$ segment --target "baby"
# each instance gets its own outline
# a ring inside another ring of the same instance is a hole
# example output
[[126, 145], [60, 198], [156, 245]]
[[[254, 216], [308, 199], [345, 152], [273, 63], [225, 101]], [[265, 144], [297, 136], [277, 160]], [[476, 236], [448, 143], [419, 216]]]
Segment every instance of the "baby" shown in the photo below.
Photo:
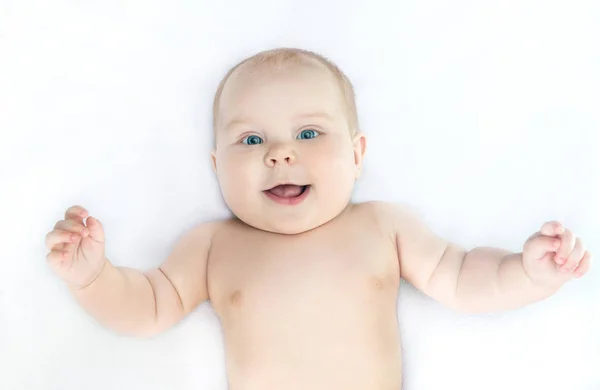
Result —
[[214, 149], [211, 160], [225, 201], [236, 218], [201, 224], [185, 234], [159, 268], [144, 272], [114, 265], [105, 256], [105, 233], [101, 223], [80, 206], [72, 206], [46, 237], [49, 265], [66, 284], [79, 304], [102, 325], [122, 334], [148, 337], [169, 329], [209, 298], [223, 328], [228, 382], [230, 390], [309, 389], [399, 390], [402, 382], [402, 360], [396, 308], [400, 277], [449, 308], [468, 313], [510, 310], [550, 297], [565, 283], [588, 272], [592, 258], [580, 239], [558, 222], [548, 222], [524, 242], [522, 254], [487, 247], [466, 250], [436, 235], [409, 209], [383, 202], [351, 203], [352, 188], [360, 175], [367, 138], [359, 130], [352, 84], [336, 66], [316, 53], [295, 49], [276, 49], [254, 55], [230, 70], [221, 83], [214, 99]]

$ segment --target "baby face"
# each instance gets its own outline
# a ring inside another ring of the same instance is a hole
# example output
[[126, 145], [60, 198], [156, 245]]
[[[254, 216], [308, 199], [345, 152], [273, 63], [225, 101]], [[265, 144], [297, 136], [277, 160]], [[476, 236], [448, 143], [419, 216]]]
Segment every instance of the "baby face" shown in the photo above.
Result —
[[266, 69], [248, 72], [238, 69], [229, 79], [223, 90], [216, 119], [216, 150], [211, 154], [223, 197], [231, 211], [242, 221], [259, 229], [277, 233], [292, 234], [304, 232], [324, 224], [342, 212], [349, 203], [355, 181], [360, 171], [365, 140], [360, 133], [354, 136], [350, 133], [347, 112], [340, 86], [326, 68], [316, 65], [295, 65], [280, 72], [270, 72]]

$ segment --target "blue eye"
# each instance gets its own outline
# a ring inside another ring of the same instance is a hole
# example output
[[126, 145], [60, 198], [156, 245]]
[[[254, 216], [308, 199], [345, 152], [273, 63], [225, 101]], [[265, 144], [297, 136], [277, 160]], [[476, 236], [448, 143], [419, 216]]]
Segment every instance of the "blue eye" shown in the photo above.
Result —
[[297, 139], [312, 139], [318, 136], [320, 134], [315, 130], [311, 129], [307, 129], [302, 131], [301, 132], [297, 137]]
[[262, 144], [263, 142], [262, 138], [258, 137], [260, 136], [253, 135], [249, 135], [251, 136], [245, 137], [242, 141], [242, 143], [249, 145], [255, 145]]

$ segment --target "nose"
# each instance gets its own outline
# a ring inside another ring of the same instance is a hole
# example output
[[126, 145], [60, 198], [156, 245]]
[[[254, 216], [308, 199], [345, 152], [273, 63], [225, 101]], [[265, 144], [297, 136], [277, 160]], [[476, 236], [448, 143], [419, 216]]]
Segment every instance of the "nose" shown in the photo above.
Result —
[[296, 163], [297, 158], [295, 153], [291, 147], [287, 145], [283, 144], [276, 144], [270, 148], [265, 156], [265, 163], [268, 167], [273, 168], [279, 165], [292, 165]]

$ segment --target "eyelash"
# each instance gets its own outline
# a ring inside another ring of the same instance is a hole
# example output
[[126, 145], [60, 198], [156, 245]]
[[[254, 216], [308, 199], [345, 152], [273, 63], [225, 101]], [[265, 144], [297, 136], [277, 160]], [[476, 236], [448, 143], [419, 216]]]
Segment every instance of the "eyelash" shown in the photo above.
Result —
[[[259, 145], [263, 143], [264, 141], [261, 137], [255, 134], [250, 134], [248, 135], [243, 137], [240, 141], [240, 143], [245, 144], [251, 146], [255, 145]], [[255, 137], [260, 138], [261, 142], [257, 144], [248, 144], [244, 141], [250, 138], [251, 137]]]
[[297, 135], [297, 139], [303, 132], [307, 131], [311, 131], [315, 133], [316, 135], [313, 137], [308, 139], [313, 139], [319, 137], [322, 133], [319, 131], [313, 128], [307, 128], [300, 130], [300, 131]]
[[[244, 144], [250, 146], [259, 145], [263, 143], [264, 143], [264, 138], [260, 136], [255, 134], [249, 134], [244, 136], [240, 139], [239, 143]], [[305, 131], [309, 131], [308, 130], [312, 131], [316, 134], [315, 136], [311, 138], [305, 139], [303, 140], [308, 140], [316, 138], [322, 135], [322, 131], [317, 130], [315, 127], [308, 127], [299, 131], [296, 136], [296, 140], [301, 138], [297, 138]], [[257, 144], [248, 144], [244, 142], [249, 138], [254, 136], [260, 138], [262, 142], [261, 142]]]

